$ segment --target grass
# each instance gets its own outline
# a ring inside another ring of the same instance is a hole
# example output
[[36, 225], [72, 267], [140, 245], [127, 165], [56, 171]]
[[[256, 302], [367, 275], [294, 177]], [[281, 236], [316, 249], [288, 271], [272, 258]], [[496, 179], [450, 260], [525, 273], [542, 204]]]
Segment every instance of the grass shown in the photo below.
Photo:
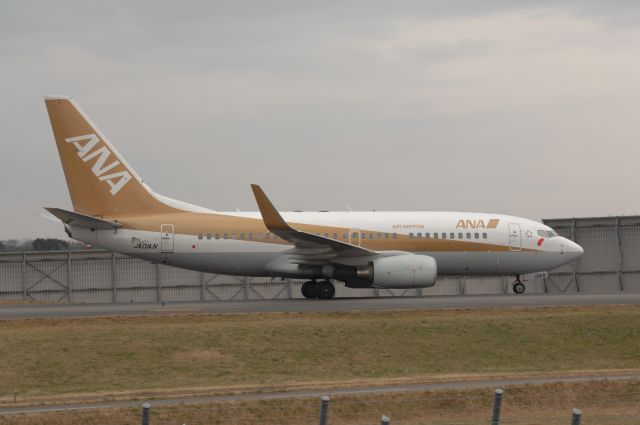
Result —
[[64, 319], [37, 319], [0, 321], [0, 393], [7, 395], [16, 387], [19, 400], [37, 396], [140, 390], [233, 386], [270, 387], [293, 384], [322, 384], [327, 382], [381, 380], [395, 378], [446, 376], [458, 374], [503, 374], [593, 370], [640, 369], [640, 306], [607, 306], [530, 309], [317, 313], [289, 313]]
[[[562, 425], [570, 423], [571, 409], [578, 406], [583, 412], [582, 424], [614, 425], [638, 425], [640, 414], [640, 381], [611, 382], [532, 385], [507, 388], [503, 397], [502, 424], [533, 425]], [[489, 423], [492, 404], [492, 389], [476, 390], [438, 391], [414, 393], [377, 394], [353, 396], [336, 396], [330, 401], [329, 423], [346, 425], [380, 423], [380, 416], [384, 414], [390, 417], [393, 424], [468, 425]], [[189, 425], [226, 424], [259, 425], [276, 423], [286, 425], [318, 423], [319, 400], [315, 398], [301, 399], [230, 402], [152, 407], [151, 424], [185, 424]], [[89, 425], [128, 425], [140, 422], [140, 409], [127, 408], [40, 414], [25, 414], [0, 417], [0, 424], [25, 425], [45, 424], [50, 425], [82, 424]]]

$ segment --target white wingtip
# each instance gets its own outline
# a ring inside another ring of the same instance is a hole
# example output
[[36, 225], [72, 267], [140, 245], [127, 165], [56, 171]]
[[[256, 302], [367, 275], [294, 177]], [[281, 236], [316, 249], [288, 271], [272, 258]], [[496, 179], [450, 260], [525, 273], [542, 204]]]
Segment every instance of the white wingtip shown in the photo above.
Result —
[[46, 100], [68, 100], [72, 99], [68, 96], [62, 95], [48, 95], [44, 96], [45, 101]]
[[60, 220], [51, 214], [49, 213], [38, 213], [39, 216], [43, 218], [53, 222], [60, 223]]

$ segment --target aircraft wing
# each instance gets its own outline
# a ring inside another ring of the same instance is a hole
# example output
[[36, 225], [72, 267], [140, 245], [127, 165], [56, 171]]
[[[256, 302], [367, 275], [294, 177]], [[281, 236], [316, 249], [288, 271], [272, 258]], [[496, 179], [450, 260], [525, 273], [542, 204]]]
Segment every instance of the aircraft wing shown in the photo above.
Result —
[[292, 228], [283, 218], [268, 198], [259, 185], [252, 184], [251, 186], [264, 222], [267, 229], [283, 239], [293, 243], [296, 247], [286, 252], [291, 255], [292, 262], [302, 264], [310, 264], [329, 260], [336, 257], [358, 257], [365, 256], [369, 257], [377, 255], [378, 252], [336, 240], [317, 235]]
[[82, 214], [57, 208], [45, 208], [46, 210], [66, 224], [96, 230], [106, 230], [119, 228], [123, 225], [119, 223]]

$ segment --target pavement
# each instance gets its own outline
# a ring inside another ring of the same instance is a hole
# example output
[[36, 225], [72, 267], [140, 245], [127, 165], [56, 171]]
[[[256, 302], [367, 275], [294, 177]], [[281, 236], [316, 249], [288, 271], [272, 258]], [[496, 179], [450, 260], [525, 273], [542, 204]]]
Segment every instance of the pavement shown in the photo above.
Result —
[[623, 293], [608, 294], [552, 294], [530, 295], [482, 295], [418, 297], [339, 298], [328, 300], [291, 299], [212, 302], [106, 304], [46, 304], [8, 305], [0, 306], [0, 320], [35, 318], [74, 318], [112, 316], [146, 316], [182, 314], [262, 313], [267, 312], [330, 312], [355, 311], [418, 310], [502, 308], [517, 307], [585, 306], [604, 305], [631, 305], [640, 304], [640, 293]]
[[217, 402], [234, 401], [264, 400], [320, 397], [327, 394], [331, 397], [345, 395], [408, 392], [417, 392], [439, 390], [487, 388], [495, 389], [500, 388], [504, 389], [516, 385], [532, 385], [559, 382], [616, 381], [640, 379], [640, 374], [634, 373], [626, 374], [609, 374], [601, 375], [591, 374], [567, 376], [551, 376], [505, 379], [493, 379], [416, 384], [404, 384], [361, 387], [335, 388], [324, 390], [295, 391], [233, 395], [209, 396], [144, 400], [145, 399], [111, 401], [92, 403], [82, 403], [19, 407], [6, 407], [0, 408], [0, 416], [18, 414], [103, 409], [139, 407], [147, 401], [154, 407], [181, 404], [197, 404]]

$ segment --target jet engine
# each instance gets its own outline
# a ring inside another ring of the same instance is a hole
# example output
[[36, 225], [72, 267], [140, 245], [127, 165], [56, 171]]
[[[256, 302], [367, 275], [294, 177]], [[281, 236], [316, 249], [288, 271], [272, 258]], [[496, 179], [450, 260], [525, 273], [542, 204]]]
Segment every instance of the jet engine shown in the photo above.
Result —
[[434, 258], [428, 256], [412, 254], [403, 254], [394, 256], [376, 258], [366, 266], [357, 267], [357, 279], [366, 281], [371, 283], [371, 286], [381, 288], [405, 288], [430, 287], [434, 285], [437, 277], [437, 265]]

